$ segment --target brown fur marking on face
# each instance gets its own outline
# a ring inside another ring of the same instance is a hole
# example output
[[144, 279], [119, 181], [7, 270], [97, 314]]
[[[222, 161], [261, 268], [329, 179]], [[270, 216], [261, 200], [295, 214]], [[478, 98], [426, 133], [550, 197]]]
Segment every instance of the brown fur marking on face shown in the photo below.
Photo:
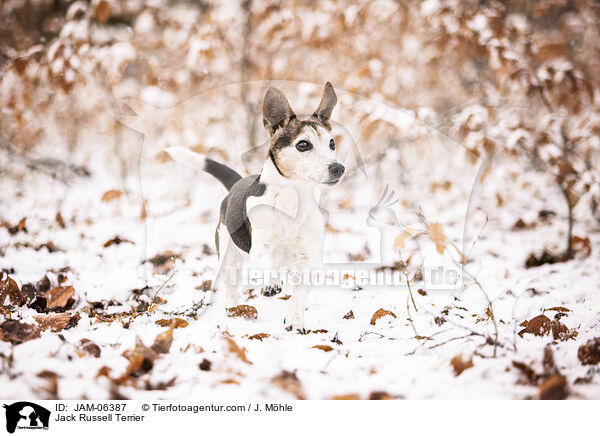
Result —
[[313, 118], [311, 119], [303, 120], [293, 119], [289, 121], [285, 127], [276, 130], [271, 138], [271, 145], [270, 150], [276, 154], [278, 150], [289, 146], [293, 143], [295, 138], [300, 135], [305, 126], [309, 126], [316, 130], [318, 127], [322, 127], [328, 130], [332, 130], [318, 118]]
[[313, 117], [312, 119], [300, 120], [294, 117], [285, 125], [275, 130], [275, 131], [271, 138], [271, 146], [269, 152], [269, 154], [276, 168], [281, 175], [288, 178], [293, 171], [284, 164], [284, 163], [278, 160], [278, 151], [292, 145], [297, 137], [298, 137], [306, 126], [309, 126], [316, 130], [319, 126], [329, 130], [328, 125], [330, 124], [322, 122], [320, 118]]

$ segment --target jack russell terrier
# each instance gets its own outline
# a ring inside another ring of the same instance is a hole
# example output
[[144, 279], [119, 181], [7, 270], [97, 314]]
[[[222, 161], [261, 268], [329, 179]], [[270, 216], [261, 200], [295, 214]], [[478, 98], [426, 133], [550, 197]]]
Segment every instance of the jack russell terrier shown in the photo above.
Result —
[[[169, 155], [186, 166], [204, 170], [219, 180], [230, 191], [221, 203], [220, 218], [215, 237], [219, 257], [223, 259], [217, 282], [225, 275], [226, 298], [229, 305], [238, 304], [237, 279], [226, 280], [234, 277], [245, 262], [257, 269], [279, 271], [283, 268], [292, 271], [309, 271], [321, 264], [324, 233], [323, 219], [319, 205], [319, 186], [324, 185], [337, 185], [346, 169], [336, 158], [336, 147], [331, 132], [330, 118], [337, 99], [333, 86], [327, 81], [319, 106], [311, 116], [305, 119], [298, 119], [281, 90], [269, 86], [265, 96], [262, 109], [264, 125], [270, 135], [270, 148], [260, 174], [243, 177], [231, 168], [182, 147], [167, 148]], [[291, 286], [290, 311], [284, 320], [287, 330], [297, 329], [305, 333], [303, 319], [309, 287], [300, 282]], [[281, 291], [279, 279], [274, 279], [262, 289], [263, 295], [273, 295]]]

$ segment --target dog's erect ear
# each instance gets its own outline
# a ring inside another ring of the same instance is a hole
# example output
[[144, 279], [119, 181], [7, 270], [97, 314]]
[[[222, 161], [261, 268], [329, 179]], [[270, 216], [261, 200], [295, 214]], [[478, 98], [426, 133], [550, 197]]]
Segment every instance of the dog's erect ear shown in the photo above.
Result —
[[322, 120], [326, 122], [330, 119], [333, 109], [337, 102], [337, 97], [331, 83], [327, 82], [325, 86], [322, 98], [320, 103], [318, 107], [313, 116]]
[[268, 131], [272, 135], [278, 127], [284, 126], [290, 120], [296, 116], [282, 91], [273, 87], [269, 87], [265, 95], [262, 111], [263, 111], [263, 122]]

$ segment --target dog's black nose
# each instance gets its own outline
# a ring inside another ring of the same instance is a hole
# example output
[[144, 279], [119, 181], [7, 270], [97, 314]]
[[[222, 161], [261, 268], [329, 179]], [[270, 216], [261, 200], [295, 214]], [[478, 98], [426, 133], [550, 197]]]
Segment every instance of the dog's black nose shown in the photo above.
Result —
[[337, 179], [341, 178], [345, 170], [345, 167], [341, 164], [337, 162], [329, 165], [329, 171], [331, 176]]

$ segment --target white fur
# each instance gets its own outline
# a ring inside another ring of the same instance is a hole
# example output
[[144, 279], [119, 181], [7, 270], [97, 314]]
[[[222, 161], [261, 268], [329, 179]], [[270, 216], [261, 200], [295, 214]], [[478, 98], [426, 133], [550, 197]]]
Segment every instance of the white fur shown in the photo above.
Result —
[[186, 148], [182, 147], [169, 147], [164, 150], [176, 161], [191, 169], [204, 169], [205, 164], [206, 160], [205, 156], [194, 152]]
[[[329, 177], [329, 165], [336, 162], [336, 151], [329, 148], [329, 143], [332, 138], [331, 133], [322, 127], [313, 128], [307, 125], [298, 136], [294, 139], [294, 143], [289, 146], [280, 150], [277, 155], [277, 162], [284, 174], [293, 180], [300, 180], [309, 181], [315, 183], [324, 183], [328, 181]], [[307, 151], [301, 152], [296, 149], [295, 144], [303, 140], [305, 140], [313, 145], [313, 149]]]

